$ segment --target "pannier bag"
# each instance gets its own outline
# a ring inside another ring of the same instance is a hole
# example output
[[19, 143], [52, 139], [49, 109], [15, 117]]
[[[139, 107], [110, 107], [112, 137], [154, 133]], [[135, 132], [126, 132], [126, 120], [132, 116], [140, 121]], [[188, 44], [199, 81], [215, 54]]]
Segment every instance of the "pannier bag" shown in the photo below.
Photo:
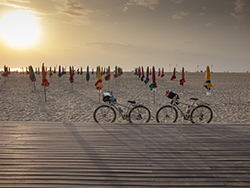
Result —
[[179, 98], [178, 94], [175, 93], [172, 89], [170, 89], [166, 92], [166, 96], [171, 99], [172, 99], [177, 95], [176, 100], [177, 99], [179, 99]]

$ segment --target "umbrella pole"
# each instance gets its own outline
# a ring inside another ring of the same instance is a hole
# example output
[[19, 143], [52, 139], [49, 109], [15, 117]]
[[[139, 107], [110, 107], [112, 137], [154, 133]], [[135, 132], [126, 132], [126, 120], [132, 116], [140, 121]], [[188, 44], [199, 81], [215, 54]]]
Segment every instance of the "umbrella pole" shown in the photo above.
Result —
[[33, 82], [34, 90], [35, 91], [36, 90], [35, 83], [36, 82]]
[[153, 94], [154, 102], [153, 102], [155, 106], [155, 94], [156, 90], [157, 89], [153, 88]]
[[100, 96], [101, 90], [98, 90], [99, 94], [99, 104], [100, 102]]
[[44, 85], [44, 91], [45, 99], [45, 103], [47, 101], [46, 98], [46, 87]]
[[71, 91], [73, 91], [73, 83], [71, 83]]

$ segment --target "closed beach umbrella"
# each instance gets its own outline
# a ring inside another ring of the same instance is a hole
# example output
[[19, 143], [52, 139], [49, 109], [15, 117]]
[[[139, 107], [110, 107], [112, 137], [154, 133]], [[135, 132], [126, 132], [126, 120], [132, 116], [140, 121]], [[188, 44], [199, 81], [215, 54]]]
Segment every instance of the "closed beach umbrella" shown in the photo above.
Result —
[[152, 82], [149, 86], [149, 87], [152, 91], [153, 88], [157, 88], [156, 80], [155, 75], [155, 69], [153, 65], [152, 72]]
[[115, 74], [113, 75], [115, 79], [116, 78], [119, 76], [118, 70], [116, 65], [115, 68]]
[[108, 66], [107, 75], [105, 76], [105, 80], [108, 81], [110, 80], [110, 75], [111, 77], [110, 72], [110, 66]]
[[135, 68], [134, 76], [135, 75], [137, 75], [137, 68]]
[[61, 77], [62, 76], [61, 67], [59, 64], [59, 69], [58, 76]]
[[89, 66], [87, 66], [87, 67], [86, 80], [89, 81], [90, 77], [89, 70]]
[[185, 81], [184, 72], [184, 66], [182, 69], [182, 78], [180, 80], [180, 85], [183, 85]]
[[209, 66], [208, 65], [206, 69], [206, 73], [205, 77], [206, 75], [206, 80], [203, 85], [206, 89], [210, 90], [212, 86], [210, 78], [210, 70]]
[[140, 65], [138, 69], [138, 74], [137, 74], [140, 79], [141, 76], [141, 72]]
[[144, 83], [147, 84], [149, 81], [149, 67], [147, 67], [147, 71], [146, 76]]
[[176, 75], [176, 68], [174, 68], [172, 78], [171, 76], [171, 80], [175, 79], [176, 77], [175, 73]]
[[30, 71], [30, 75], [29, 76], [32, 82], [35, 82], [36, 80], [36, 79], [32, 66], [29, 67]]
[[162, 71], [161, 78], [164, 77], [164, 68], [162, 68]]
[[100, 66], [98, 66], [97, 69], [97, 82], [95, 84], [97, 90], [101, 90], [103, 87], [103, 85], [101, 77]]
[[120, 67], [118, 67], [118, 74], [120, 77], [123, 73], [122, 68]]
[[73, 69], [72, 71], [71, 66], [69, 67], [70, 71], [69, 69], [70, 73], [69, 71], [70, 76], [69, 80], [71, 84], [72, 83], [74, 82], [73, 75], [74, 77]]
[[143, 66], [142, 68], [142, 72], [141, 81], [144, 81], [144, 76], [145, 78]]
[[7, 77], [8, 75], [7, 65], [6, 67], [4, 64], [4, 71], [2, 75], [3, 77]]
[[46, 87], [49, 86], [49, 83], [46, 78], [47, 74], [46, 70], [45, 72], [44, 64], [42, 64], [42, 79], [43, 77], [41, 85], [42, 86]]
[[82, 75], [83, 71], [81, 66], [80, 71], [80, 75]]
[[160, 67], [158, 70], [158, 78], [161, 74], [160, 73]]
[[52, 70], [50, 66], [49, 76], [50, 78], [53, 74], [52, 73]]
[[41, 86], [44, 86], [44, 91], [45, 99], [45, 103], [47, 101], [46, 98], [46, 87], [49, 86], [49, 83], [46, 78], [47, 72], [45, 71], [44, 64], [42, 64], [42, 79], [43, 77]]

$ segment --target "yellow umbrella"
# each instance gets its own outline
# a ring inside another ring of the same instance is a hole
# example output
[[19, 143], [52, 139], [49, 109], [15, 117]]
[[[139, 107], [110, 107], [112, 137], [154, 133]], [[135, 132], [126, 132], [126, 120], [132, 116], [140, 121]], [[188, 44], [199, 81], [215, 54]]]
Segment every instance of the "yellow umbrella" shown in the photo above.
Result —
[[101, 75], [100, 68], [100, 66], [98, 66], [97, 71], [97, 82], [95, 84], [97, 90], [101, 90], [103, 87]]
[[212, 86], [210, 78], [210, 71], [209, 66], [207, 66], [206, 71], [206, 80], [203, 85], [206, 89], [210, 90]]

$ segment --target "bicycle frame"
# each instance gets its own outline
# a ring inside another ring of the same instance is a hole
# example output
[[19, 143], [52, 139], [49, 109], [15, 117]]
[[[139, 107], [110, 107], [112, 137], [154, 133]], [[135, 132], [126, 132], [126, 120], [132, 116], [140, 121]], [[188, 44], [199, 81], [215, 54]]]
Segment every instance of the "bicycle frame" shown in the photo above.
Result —
[[[185, 120], [188, 120], [190, 117], [190, 113], [195, 106], [194, 105], [195, 101], [192, 102], [192, 104], [185, 103], [180, 101], [176, 101], [178, 100], [175, 98], [171, 101], [172, 106], [173, 108], [173, 106], [177, 108]], [[182, 104], [187, 106], [186, 112], [181, 111], [183, 110], [178, 106], [178, 104]]]
[[[131, 110], [131, 106], [135, 106], [132, 104], [131, 104], [128, 106], [125, 105], [117, 102], [111, 101], [110, 102], [110, 106], [114, 107], [116, 110], [117, 111], [118, 111], [121, 117], [125, 120], [128, 116], [129, 111]], [[123, 114], [118, 107], [119, 106], [121, 106], [127, 108], [127, 112]]]

